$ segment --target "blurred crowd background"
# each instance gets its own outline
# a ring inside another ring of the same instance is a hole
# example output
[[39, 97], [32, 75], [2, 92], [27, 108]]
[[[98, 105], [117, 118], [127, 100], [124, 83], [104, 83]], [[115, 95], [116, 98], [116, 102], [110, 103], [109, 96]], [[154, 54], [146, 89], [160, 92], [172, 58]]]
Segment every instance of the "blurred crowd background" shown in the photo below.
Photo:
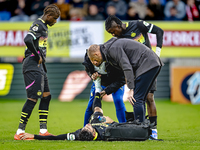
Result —
[[76, 21], [89, 20], [95, 21], [96, 20], [105, 20], [108, 15], [115, 15], [122, 20], [133, 20], [137, 19], [157, 21], [164, 21], [162, 20], [171, 21], [196, 21], [200, 20], [200, 0], [0, 0], [0, 21], [13, 21], [11, 22], [20, 21], [33, 21], [39, 17], [43, 14], [43, 10], [46, 6], [50, 4], [54, 4], [58, 6], [61, 12], [60, 20]]

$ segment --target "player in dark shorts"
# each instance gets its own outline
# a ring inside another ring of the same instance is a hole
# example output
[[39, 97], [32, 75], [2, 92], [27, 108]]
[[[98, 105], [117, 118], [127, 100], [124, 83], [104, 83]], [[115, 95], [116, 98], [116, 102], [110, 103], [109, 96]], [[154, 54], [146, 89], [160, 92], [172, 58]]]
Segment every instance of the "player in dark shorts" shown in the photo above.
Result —
[[[151, 49], [151, 45], [149, 40], [148, 33], [156, 34], [157, 40], [156, 52], [155, 52], [159, 57], [161, 51], [163, 40], [163, 35], [164, 31], [160, 28], [150, 23], [140, 20], [128, 21], [130, 22], [122, 23], [122, 21], [120, 19], [115, 16], [110, 16], [106, 19], [105, 24], [106, 31], [116, 37], [121, 38], [127, 38], [132, 39], [141, 43], [145, 45]], [[156, 80], [155, 80], [147, 96], [147, 102], [146, 100], [147, 105], [147, 109], [149, 118], [151, 123], [155, 122], [155, 129], [152, 131], [154, 138], [157, 138], [157, 112], [154, 97], [154, 91], [156, 91]]]
[[84, 141], [99, 140], [105, 140], [104, 135], [105, 129], [111, 124], [115, 122], [110, 118], [105, 116], [106, 120], [105, 122], [100, 121], [99, 118], [100, 116], [103, 117], [103, 111], [101, 108], [101, 102], [100, 93], [96, 93], [95, 95], [95, 99], [93, 105], [93, 115], [91, 116], [90, 123], [86, 124], [83, 128], [79, 129], [74, 132], [65, 134], [61, 134], [56, 136], [52, 135], [47, 136], [35, 135], [27, 133], [24, 133], [20, 135], [20, 138], [23, 140], [31, 140], [35, 139], [42, 140], [80, 140]]
[[19, 123], [18, 129], [14, 137], [15, 140], [20, 140], [20, 134], [25, 132], [26, 125], [34, 107], [37, 102], [39, 98], [41, 99], [39, 107], [39, 114], [40, 130], [39, 134], [43, 136], [50, 135], [50, 134], [47, 130], [47, 119], [49, 107], [50, 99], [51, 101], [51, 96], [48, 83], [48, 79], [46, 74], [47, 72], [45, 64], [46, 54], [47, 41], [48, 35], [48, 29], [47, 25], [52, 26], [56, 23], [58, 18], [60, 15], [60, 11], [56, 5], [51, 4], [47, 6], [44, 10], [44, 14], [34, 22], [30, 28], [28, 33], [24, 39], [26, 45], [25, 56], [23, 62], [23, 73], [24, 79], [27, 95], [27, 99], [22, 109], [21, 116]]

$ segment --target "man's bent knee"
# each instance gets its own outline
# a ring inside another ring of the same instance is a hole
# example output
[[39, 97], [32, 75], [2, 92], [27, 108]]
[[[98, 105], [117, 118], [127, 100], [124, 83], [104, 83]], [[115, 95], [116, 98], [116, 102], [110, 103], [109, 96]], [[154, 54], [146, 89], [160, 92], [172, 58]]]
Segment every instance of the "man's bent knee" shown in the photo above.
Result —
[[153, 103], [154, 101], [154, 94], [152, 93], [148, 93], [147, 97], [147, 101], [150, 103]]

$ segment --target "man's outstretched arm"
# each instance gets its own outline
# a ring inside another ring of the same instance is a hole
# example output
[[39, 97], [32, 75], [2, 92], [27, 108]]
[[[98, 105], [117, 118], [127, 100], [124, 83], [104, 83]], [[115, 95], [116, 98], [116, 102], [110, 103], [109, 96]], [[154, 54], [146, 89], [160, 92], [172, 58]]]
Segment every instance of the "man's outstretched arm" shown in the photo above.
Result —
[[42, 140], [78, 140], [78, 136], [80, 131], [82, 130], [80, 129], [79, 129], [74, 132], [65, 134], [61, 134], [56, 136], [56, 135], [47, 136], [33, 135], [35, 134], [25, 133], [20, 136], [21, 141], [22, 140], [35, 140], [33, 139]]

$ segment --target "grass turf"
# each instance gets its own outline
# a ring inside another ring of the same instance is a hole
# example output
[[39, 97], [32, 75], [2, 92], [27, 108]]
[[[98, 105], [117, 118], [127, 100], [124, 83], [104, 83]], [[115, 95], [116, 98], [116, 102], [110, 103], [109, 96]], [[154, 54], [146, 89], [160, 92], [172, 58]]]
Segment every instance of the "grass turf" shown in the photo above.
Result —
[[[26, 101], [18, 100], [4, 100], [0, 99], [0, 150], [12, 149], [16, 150], [18, 149], [23, 150], [27, 149], [31, 150], [56, 149], [71, 149], [75, 150], [79, 149], [98, 150], [98, 149], [113, 150], [142, 149], [149, 150], [160, 150], [164, 149], [169, 150], [184, 150], [193, 149], [197, 150], [200, 149], [200, 123], [199, 119], [200, 111], [200, 105], [182, 104], [171, 103], [169, 100], [156, 101], [157, 110], [158, 114], [158, 137], [164, 140], [163, 142], [159, 141], [149, 141], [149, 140], [141, 142], [131, 141], [117, 141], [113, 142], [97, 141], [88, 142], [74, 141], [37, 141], [39, 140], [31, 141], [15, 141], [13, 137], [17, 129], [21, 111], [23, 105]], [[74, 131], [77, 129], [82, 127], [83, 123], [84, 112], [87, 105], [87, 100], [75, 100], [72, 102], [60, 102], [57, 100], [52, 100], [50, 106], [48, 121], [48, 131], [51, 133], [56, 135]], [[38, 115], [38, 103], [33, 111], [31, 116], [27, 125], [26, 132], [38, 134], [39, 130]], [[104, 114], [116, 120], [115, 110], [114, 103], [103, 102], [102, 107], [103, 105]], [[125, 104], [128, 111], [132, 111], [131, 105], [127, 102]]]

